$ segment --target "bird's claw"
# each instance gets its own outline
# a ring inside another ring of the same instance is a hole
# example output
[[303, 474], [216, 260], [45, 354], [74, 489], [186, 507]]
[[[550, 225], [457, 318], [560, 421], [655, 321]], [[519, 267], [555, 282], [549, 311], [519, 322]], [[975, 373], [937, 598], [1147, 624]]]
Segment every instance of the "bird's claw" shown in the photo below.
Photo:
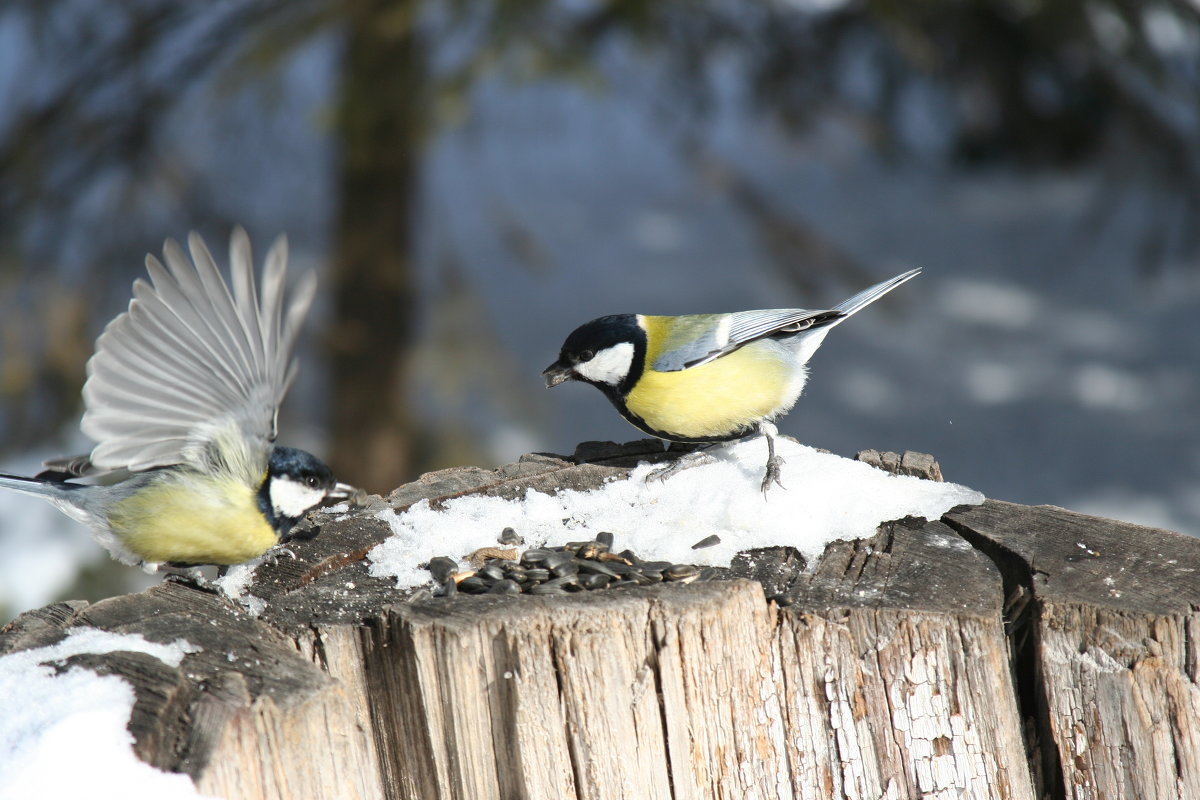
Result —
[[772, 483], [776, 484], [782, 489], [786, 489], [781, 481], [781, 465], [785, 463], [784, 459], [778, 456], [771, 456], [767, 463], [764, 478], [761, 485], [761, 490], [765, 497]]
[[263, 564], [274, 565], [278, 563], [281, 557], [285, 556], [290, 556], [292, 560], [299, 560], [297, 554], [290, 548], [282, 546], [278, 546], [269, 550], [263, 559]]

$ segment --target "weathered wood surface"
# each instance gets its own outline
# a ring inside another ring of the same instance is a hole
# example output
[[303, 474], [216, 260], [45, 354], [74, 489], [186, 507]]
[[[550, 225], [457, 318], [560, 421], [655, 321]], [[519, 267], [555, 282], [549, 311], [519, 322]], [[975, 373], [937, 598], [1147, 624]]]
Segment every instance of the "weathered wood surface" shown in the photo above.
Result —
[[[537, 455], [497, 470], [460, 469], [427, 475], [354, 517], [324, 522], [320, 537], [292, 545], [297, 556], [262, 565], [249, 592], [261, 601], [261, 613], [191, 585], [174, 583], [93, 604], [64, 603], [21, 616], [0, 634], [0, 653], [48, 644], [76, 625], [139, 633], [154, 641], [187, 640], [202, 647], [176, 669], [135, 653], [77, 657], [76, 663], [130, 679], [138, 698], [130, 725], [140, 757], [162, 769], [187, 772], [204, 793], [230, 798], [1020, 798], [1197, 798], [1196, 568], [1200, 566], [1200, 541], [1053, 509], [997, 503], [952, 512], [940, 521], [906, 520], [883, 526], [872, 540], [833, 543], [812, 568], [783, 547], [747, 554], [717, 582], [592, 592], [563, 597], [416, 599], [367, 574], [364, 554], [391, 531], [378, 512], [478, 492], [512, 497], [526, 491], [593, 487], [641, 457], [668, 458], [652, 443], [628, 446], [587, 445], [570, 461]], [[893, 469], [930, 469], [918, 457], [864, 456]]]
[[1020, 634], [1015, 660], [1024, 672], [1049, 790], [1056, 796], [1076, 798], [1200, 798], [1200, 688], [1197, 683], [1200, 656], [1200, 539], [1110, 520], [1102, 520], [1052, 507], [1029, 507], [990, 501], [981, 506], [948, 514], [946, 520], [991, 554], [1006, 575], [1010, 596], [1018, 600], [1012, 622]]

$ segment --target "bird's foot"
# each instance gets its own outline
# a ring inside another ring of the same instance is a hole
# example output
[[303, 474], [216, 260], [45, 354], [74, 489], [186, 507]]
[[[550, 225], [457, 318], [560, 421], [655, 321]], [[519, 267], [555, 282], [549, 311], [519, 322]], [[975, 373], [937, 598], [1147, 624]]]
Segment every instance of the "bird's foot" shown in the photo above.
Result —
[[686, 454], [664, 465], [658, 466], [646, 476], [645, 482], [664, 482], [669, 478], [686, 470], [715, 461], [714, 457], [705, 450], [698, 450]]
[[777, 432], [774, 427], [768, 423], [764, 423], [760, 428], [760, 432], [765, 437], [768, 449], [768, 457], [764, 476], [761, 486], [761, 490], [765, 498], [772, 483], [776, 484], [782, 489], [786, 489], [781, 481], [781, 465], [785, 463], [783, 458], [776, 455], [774, 444], [774, 436]]
[[287, 556], [294, 560], [298, 560], [297, 554], [290, 548], [283, 546], [276, 546], [270, 550], [264, 555], [262, 564], [276, 565], [282, 557]]
[[202, 590], [214, 590], [214, 584], [203, 574], [203, 567], [192, 565], [183, 565], [167, 563], [160, 563], [156, 568], [155, 572], [164, 576], [164, 582], [190, 584]]
[[765, 474], [761, 486], [762, 494], [766, 495], [772, 483], [776, 484], [782, 489], [786, 489], [781, 481], [781, 467], [785, 462], [784, 458], [773, 455], [768, 460], [766, 465]]

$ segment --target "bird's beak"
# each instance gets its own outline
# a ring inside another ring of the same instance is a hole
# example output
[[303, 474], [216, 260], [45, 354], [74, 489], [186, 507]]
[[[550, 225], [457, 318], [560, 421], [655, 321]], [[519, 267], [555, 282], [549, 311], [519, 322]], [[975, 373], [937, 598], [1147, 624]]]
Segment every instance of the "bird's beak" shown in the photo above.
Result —
[[547, 367], [542, 373], [545, 380], [546, 387], [551, 388], [574, 377], [574, 372], [572, 368], [560, 360]]
[[338, 482], [335, 486], [326, 493], [326, 499], [330, 500], [347, 499], [357, 492], [357, 488], [349, 484]]

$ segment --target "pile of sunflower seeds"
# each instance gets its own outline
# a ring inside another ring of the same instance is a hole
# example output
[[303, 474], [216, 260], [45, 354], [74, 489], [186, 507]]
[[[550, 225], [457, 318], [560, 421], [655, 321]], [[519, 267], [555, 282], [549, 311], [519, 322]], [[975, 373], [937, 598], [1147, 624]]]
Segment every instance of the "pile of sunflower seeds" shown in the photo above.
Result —
[[[709, 570], [690, 564], [677, 564], [666, 561], [645, 561], [628, 549], [613, 553], [613, 533], [601, 532], [593, 540], [572, 542], [559, 547], [530, 548], [521, 552], [516, 549], [483, 548], [467, 559], [479, 565], [476, 569], [462, 570], [457, 559], [441, 556], [431, 559], [426, 566], [438, 587], [434, 592], [435, 596], [449, 597], [458, 594], [528, 594], [545, 595], [649, 585], [662, 582], [688, 583], [709, 578]], [[506, 528], [499, 537], [500, 544], [520, 544], [521, 540], [511, 528]], [[697, 543], [697, 548], [719, 543], [718, 537], [712, 536]]]

